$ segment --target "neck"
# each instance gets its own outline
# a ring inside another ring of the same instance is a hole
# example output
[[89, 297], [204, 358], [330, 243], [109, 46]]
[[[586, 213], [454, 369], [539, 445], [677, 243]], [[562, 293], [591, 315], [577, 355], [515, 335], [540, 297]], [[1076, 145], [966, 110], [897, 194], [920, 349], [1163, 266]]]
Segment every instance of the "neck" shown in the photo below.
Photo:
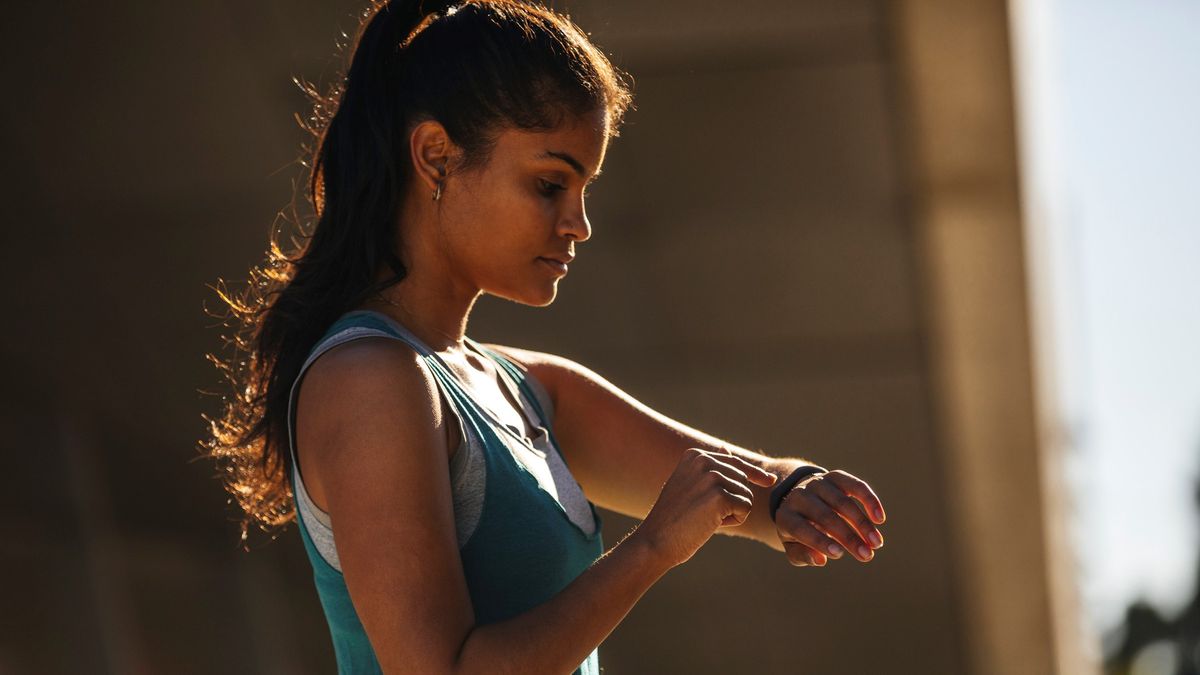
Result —
[[[397, 222], [397, 238], [401, 245], [401, 256], [408, 272], [404, 280], [382, 291], [364, 303], [364, 307], [389, 315], [407, 328], [434, 351], [447, 353], [463, 350], [469, 315], [476, 300], [483, 293], [478, 286], [458, 274], [437, 243], [442, 226], [440, 206], [429, 201], [427, 195], [410, 185], [411, 193], [404, 202], [403, 210]], [[387, 279], [391, 270], [383, 270], [376, 277], [377, 282]]]
[[471, 310], [480, 293], [455, 294], [446, 292], [448, 285], [423, 283], [419, 277], [411, 274], [401, 282], [381, 292], [364, 303], [363, 308], [381, 312], [397, 320], [433, 350], [437, 352], [461, 351], [464, 347], [464, 339]]

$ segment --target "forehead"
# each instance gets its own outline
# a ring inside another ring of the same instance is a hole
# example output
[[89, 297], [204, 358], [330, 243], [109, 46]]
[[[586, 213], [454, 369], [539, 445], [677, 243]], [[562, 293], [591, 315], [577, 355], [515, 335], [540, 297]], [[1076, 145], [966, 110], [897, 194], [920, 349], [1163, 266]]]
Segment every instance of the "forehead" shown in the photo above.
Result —
[[507, 160], [524, 163], [534, 161], [559, 162], [558, 155], [566, 155], [577, 161], [588, 176], [598, 170], [603, 161], [609, 135], [609, 125], [607, 113], [602, 113], [569, 119], [554, 129], [537, 131], [514, 129], [504, 129], [497, 136], [495, 150], [496, 155], [503, 155]]

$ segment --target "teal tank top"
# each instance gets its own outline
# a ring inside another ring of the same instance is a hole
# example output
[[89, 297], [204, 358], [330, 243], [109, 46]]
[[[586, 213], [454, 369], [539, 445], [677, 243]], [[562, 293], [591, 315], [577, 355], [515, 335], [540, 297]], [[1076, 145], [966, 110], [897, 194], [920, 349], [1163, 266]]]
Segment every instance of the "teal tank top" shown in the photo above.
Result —
[[[329, 338], [350, 328], [367, 328], [362, 337], [384, 334], [409, 344], [421, 357], [435, 378], [444, 397], [460, 416], [467, 431], [483, 441], [487, 477], [480, 522], [459, 550], [477, 625], [509, 619], [551, 599], [603, 554], [600, 516], [588, 501], [596, 526], [590, 536], [573, 523], [563, 507], [512, 454], [489, 417], [471, 397], [441, 359], [412, 334], [373, 312], [355, 311], [342, 315], [318, 340], [292, 388], [288, 411], [289, 447], [294, 465], [295, 407], [299, 381], [307, 367]], [[300, 535], [313, 570], [315, 584], [331, 634], [339, 675], [381, 673], [381, 669], [357, 614], [341, 572], [323, 558], [314, 543], [297, 508]], [[487, 355], [516, 381], [549, 433], [550, 442], [558, 449], [549, 421], [518, 367], [502, 355], [466, 337], [469, 344]], [[597, 648], [579, 666], [572, 675], [600, 675]], [[295, 495], [295, 485], [291, 471], [287, 472]]]

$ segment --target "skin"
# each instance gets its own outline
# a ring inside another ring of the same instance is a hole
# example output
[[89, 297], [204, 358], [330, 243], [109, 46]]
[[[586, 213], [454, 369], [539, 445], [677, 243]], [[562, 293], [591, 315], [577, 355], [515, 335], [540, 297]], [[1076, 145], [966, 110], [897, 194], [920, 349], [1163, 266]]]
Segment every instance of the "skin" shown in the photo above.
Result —
[[[339, 558], [352, 599], [385, 672], [472, 673], [570, 672], [615, 628], [646, 590], [671, 568], [687, 561], [715, 532], [751, 538], [785, 553], [794, 566], [824, 565], [828, 557], [871, 561], [884, 514], [879, 500], [865, 482], [840, 469], [812, 476], [790, 492], [772, 523], [765, 507], [771, 487], [806, 460], [769, 457], [722, 441], [655, 412], [581, 364], [550, 354], [493, 344], [544, 385], [556, 405], [554, 434], [585, 495], [599, 506], [641, 519], [641, 524], [549, 602], [506, 621], [476, 626], [457, 547], [447, 460], [461, 443], [449, 406], [420, 357], [401, 341], [367, 337], [333, 348], [312, 365], [301, 385], [296, 418], [298, 458], [310, 496], [335, 522]], [[463, 345], [472, 305], [485, 292], [535, 307], [552, 304], [562, 275], [538, 258], [574, 255], [592, 232], [585, 210], [585, 187], [598, 175], [607, 149], [608, 121], [602, 110], [546, 132], [502, 130], [487, 164], [462, 170], [461, 153], [437, 121], [422, 122], [410, 134], [410, 157], [414, 171], [397, 224], [402, 258], [410, 271], [407, 279], [361, 307], [394, 316], [439, 354], [481, 402], [522, 426], [525, 419], [499, 384], [494, 366]], [[431, 199], [440, 182], [441, 199]]]

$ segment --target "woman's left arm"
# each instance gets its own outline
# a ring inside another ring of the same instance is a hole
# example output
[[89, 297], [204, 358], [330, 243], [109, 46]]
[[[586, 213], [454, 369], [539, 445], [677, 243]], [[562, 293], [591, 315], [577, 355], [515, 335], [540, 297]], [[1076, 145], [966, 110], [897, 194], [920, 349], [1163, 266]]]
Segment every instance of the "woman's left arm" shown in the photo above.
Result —
[[[594, 504], [639, 519], [644, 519], [687, 447], [733, 454], [777, 475], [781, 481], [797, 468], [813, 464], [805, 459], [770, 457], [732, 444], [685, 425], [651, 409], [589, 369], [573, 361], [552, 354], [488, 344], [523, 367], [545, 386], [555, 406], [553, 431], [573, 475]], [[833, 539], [852, 550], [859, 561], [871, 560], [873, 553], [862, 556], [857, 548], [878, 533], [871, 519], [864, 517], [864, 511], [878, 511], [882, 523], [882, 506], [867, 484], [844, 472], [832, 471], [803, 479], [779, 508], [775, 523], [770, 519], [768, 503], [771, 488], [749, 484], [754, 493], [753, 508], [742, 525], [721, 527], [718, 532], [752, 538], [780, 551], [786, 551], [794, 565], [823, 565]]]

